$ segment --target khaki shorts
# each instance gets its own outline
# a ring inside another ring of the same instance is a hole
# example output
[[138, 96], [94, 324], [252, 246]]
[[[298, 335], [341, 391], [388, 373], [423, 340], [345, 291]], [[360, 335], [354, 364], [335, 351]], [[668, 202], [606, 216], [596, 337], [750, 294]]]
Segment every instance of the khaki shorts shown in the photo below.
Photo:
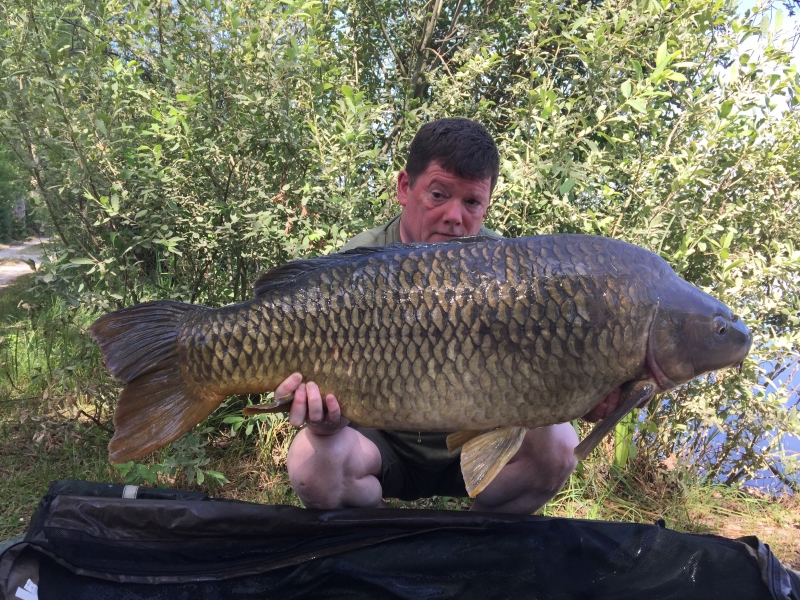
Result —
[[354, 426], [356, 430], [375, 444], [381, 454], [382, 464], [380, 479], [383, 497], [409, 501], [434, 496], [465, 497], [467, 494], [460, 466], [460, 451], [450, 455], [446, 448], [447, 433], [426, 433], [395, 431], [386, 431]]

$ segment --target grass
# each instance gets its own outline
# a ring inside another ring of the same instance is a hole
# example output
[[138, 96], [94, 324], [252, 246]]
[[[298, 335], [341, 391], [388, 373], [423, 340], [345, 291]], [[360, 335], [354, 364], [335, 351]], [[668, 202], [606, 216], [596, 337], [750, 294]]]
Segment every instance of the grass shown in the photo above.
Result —
[[[27, 274], [0, 292], [0, 541], [24, 532], [37, 503], [52, 480], [68, 478], [123, 483], [122, 473], [107, 462], [106, 448], [111, 432], [111, 410], [119, 389], [100, 365], [98, 348], [83, 333], [95, 316], [84, 309], [76, 309], [53, 297], [36, 297], [30, 290], [34, 277]], [[664, 465], [653, 465], [641, 454], [624, 473], [610, 466], [613, 449], [610, 440], [575, 472], [561, 493], [541, 511], [548, 516], [651, 523], [662, 518], [671, 529], [697, 533], [711, 533], [731, 538], [754, 534], [769, 545], [784, 564], [800, 570], [800, 497], [772, 498], [738, 489], [697, 485], [690, 473]], [[302, 505], [289, 484], [284, 462], [294, 431], [284, 419], [257, 423], [249, 433], [243, 425], [233, 436], [225, 418], [239, 413], [236, 399], [199, 427], [212, 427], [214, 433], [208, 446], [191, 445], [185, 438], [149, 456], [143, 464], [152, 469], [159, 485], [187, 489], [202, 489], [216, 496], [261, 503]], [[436, 497], [415, 502], [386, 501], [391, 507], [469, 510], [469, 499]], [[203, 470], [221, 471], [230, 481], [225, 484], [208, 476], [202, 485], [188, 478], [191, 459]], [[172, 470], [160, 466], [177, 456], [188, 456]]]
[[41, 300], [27, 291], [33, 283], [33, 274], [19, 278], [0, 292], [0, 419], [0, 538], [4, 539], [23, 532], [37, 503], [51, 480], [71, 478], [108, 481], [114, 475], [102, 449], [109, 435], [86, 417], [93, 409], [86, 405], [87, 392], [77, 381], [93, 372], [81, 362], [91, 350], [70, 313], [54, 299]]
[[682, 532], [712, 534], [733, 539], [754, 534], [768, 544], [779, 559], [789, 567], [800, 570], [800, 496], [773, 497], [751, 488], [733, 488], [720, 485], [698, 485], [690, 473], [636, 460], [623, 472], [609, 465], [613, 449], [610, 441], [590, 458], [582, 474], [576, 472], [559, 495], [544, 508], [543, 514], [550, 516], [650, 523], [664, 519], [666, 527]]

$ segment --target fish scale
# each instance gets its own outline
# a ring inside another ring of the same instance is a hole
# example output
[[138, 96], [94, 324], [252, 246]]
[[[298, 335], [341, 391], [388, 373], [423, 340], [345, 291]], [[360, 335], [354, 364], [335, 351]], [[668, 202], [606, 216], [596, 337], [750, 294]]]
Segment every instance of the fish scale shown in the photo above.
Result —
[[[192, 365], [190, 374], [195, 386], [216, 382], [223, 394], [272, 389], [293, 371], [317, 382], [323, 394], [335, 393], [343, 412], [364, 426], [435, 431], [490, 428], [511, 421], [527, 427], [547, 425], [587, 413], [603, 396], [641, 370], [645, 358], [642, 352], [621, 356], [620, 349], [646, 337], [650, 323], [644, 314], [654, 306], [642, 281], [622, 284], [622, 280], [643, 267], [662, 273], [665, 267], [646, 250], [626, 261], [612, 254], [607, 244], [570, 244], [561, 249], [556, 238], [539, 237], [520, 243], [483, 242], [475, 245], [394, 252], [335, 267], [328, 276], [313, 273], [290, 290], [283, 286], [252, 301], [187, 320], [182, 335], [181, 360]], [[599, 323], [610, 307], [616, 308], [612, 319]], [[605, 263], [614, 264], [615, 274], [601, 269]], [[586, 273], [581, 277], [572, 262], [578, 262]], [[292, 295], [302, 288], [314, 293]], [[620, 298], [621, 288], [633, 298]]]
[[[517, 450], [527, 429], [563, 422], [585, 415], [613, 390], [623, 386], [619, 409], [594, 429], [575, 451], [582, 458], [627, 411], [659, 392], [709, 371], [742, 362], [752, 342], [747, 328], [722, 304], [679, 278], [662, 258], [642, 248], [611, 239], [577, 235], [551, 235], [510, 240], [472, 239], [433, 244], [397, 244], [290, 263], [266, 274], [255, 283], [257, 298], [241, 304], [215, 309], [165, 301], [134, 306], [99, 318], [90, 328], [113, 375], [126, 382], [115, 412], [115, 434], [109, 446], [111, 460], [121, 462], [138, 458], [177, 438], [211, 413], [228, 394], [268, 392], [295, 371], [318, 384], [323, 395], [335, 393], [344, 416], [363, 426], [411, 431], [460, 431], [455, 437], [463, 444], [462, 469], [470, 496], [480, 492]], [[271, 406], [247, 408], [248, 412], [285, 410], [281, 398]]]

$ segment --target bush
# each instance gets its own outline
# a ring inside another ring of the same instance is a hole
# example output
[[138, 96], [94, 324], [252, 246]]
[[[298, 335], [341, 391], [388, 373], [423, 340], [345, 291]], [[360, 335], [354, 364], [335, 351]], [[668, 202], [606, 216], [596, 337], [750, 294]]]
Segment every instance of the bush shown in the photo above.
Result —
[[[780, 436], [800, 431], [800, 418], [784, 406], [789, 391], [767, 385], [796, 356], [798, 345], [798, 167], [797, 72], [760, 13], [737, 17], [733, 2], [703, 0], [576, 2], [491, 2], [491, 13], [477, 3], [284, 2], [273, 4], [211, 0], [190, 10], [181, 4], [94, 2], [73, 3], [8, 1], [1, 39], [7, 57], [0, 70], [4, 85], [0, 130], [25, 163], [64, 250], [40, 278], [77, 302], [111, 309], [153, 298], [172, 298], [218, 305], [249, 298], [256, 273], [296, 257], [332, 252], [352, 235], [398, 211], [393, 184], [411, 137], [423, 121], [442, 116], [465, 116], [483, 121], [497, 138], [504, 161], [488, 225], [508, 235], [577, 231], [621, 238], [660, 252], [684, 278], [726, 301], [749, 323], [757, 343], [741, 374], [715, 374], [673, 393], [635, 426], [655, 461], [675, 456], [694, 463], [700, 473], [734, 483], [772, 463]], [[768, 42], [762, 54], [744, 52], [745, 39], [765, 35]]]

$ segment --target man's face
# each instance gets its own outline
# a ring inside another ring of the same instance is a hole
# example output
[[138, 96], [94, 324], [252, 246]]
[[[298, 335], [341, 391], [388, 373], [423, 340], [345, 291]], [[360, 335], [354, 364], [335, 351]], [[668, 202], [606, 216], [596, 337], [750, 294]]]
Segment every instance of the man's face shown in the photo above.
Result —
[[400, 224], [401, 238], [403, 242], [416, 242], [445, 241], [453, 238], [476, 235], [482, 226], [490, 202], [491, 190], [491, 178], [476, 180], [462, 178], [444, 169], [436, 162], [432, 162], [423, 173], [418, 176], [412, 187], [407, 173], [404, 169], [398, 176], [398, 199], [403, 208]]

